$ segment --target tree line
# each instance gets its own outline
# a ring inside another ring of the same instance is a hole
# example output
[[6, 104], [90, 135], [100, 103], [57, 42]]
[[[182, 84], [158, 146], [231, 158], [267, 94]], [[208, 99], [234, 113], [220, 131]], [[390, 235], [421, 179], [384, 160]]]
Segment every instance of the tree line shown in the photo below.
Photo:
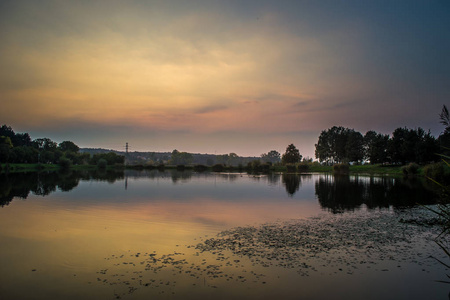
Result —
[[438, 161], [440, 157], [436, 154], [441, 152], [442, 137], [437, 139], [428, 132], [426, 132], [420, 127], [416, 129], [400, 128], [395, 129], [391, 136], [379, 133], [372, 130], [363, 135], [353, 129], [346, 128], [339, 126], [333, 126], [332, 128], [322, 131], [319, 137], [318, 142], [315, 146], [315, 155], [318, 160], [329, 164], [368, 161], [372, 164], [381, 164], [385, 163], [396, 164], [404, 164], [412, 162], [423, 164]]
[[368, 131], [364, 136], [359, 132], [352, 129], [336, 126], [321, 132], [317, 144], [315, 144], [315, 155], [318, 160], [329, 164], [368, 161], [372, 164], [403, 164], [412, 163], [425, 164], [435, 162], [440, 160], [442, 154], [448, 155], [450, 150], [450, 116], [447, 108], [444, 104], [440, 116], [440, 121], [445, 127], [443, 132], [436, 138], [428, 131], [427, 133], [423, 128], [412, 129], [404, 127], [395, 129], [391, 136], [379, 133], [372, 130]]
[[21, 163], [34, 164], [38, 163], [49, 164], [59, 164], [65, 168], [73, 164], [78, 165], [84, 164], [103, 165], [124, 164], [124, 157], [113, 153], [101, 153], [93, 155], [86, 153], [81, 153], [79, 148], [73, 141], [64, 141], [59, 144], [48, 138], [39, 138], [32, 140], [28, 133], [15, 133], [11, 127], [3, 124], [0, 128], [0, 163]]
[[[421, 128], [412, 129], [401, 127], [394, 130], [392, 135], [382, 134], [372, 130], [363, 134], [353, 129], [337, 126], [322, 131], [315, 146], [315, 157], [322, 163], [329, 164], [370, 162], [372, 164], [403, 164], [412, 163], [425, 164], [439, 161], [442, 155], [450, 156], [450, 118], [448, 110], [444, 104], [440, 117], [440, 121], [445, 127], [444, 131], [436, 138], [428, 132]], [[112, 152], [95, 154], [81, 153], [79, 147], [71, 141], [64, 141], [58, 144], [48, 138], [40, 138], [32, 140], [28, 133], [15, 133], [11, 127], [4, 125], [0, 129], [0, 163], [36, 163], [59, 164], [63, 166], [68, 166], [72, 164], [90, 164], [102, 166], [120, 164], [124, 164], [125, 157]], [[267, 165], [277, 164], [294, 165], [302, 162], [312, 162], [311, 158], [304, 158], [294, 144], [289, 144], [282, 156], [276, 149], [260, 155], [260, 160]], [[250, 158], [240, 157], [234, 153], [204, 157], [206, 164], [210, 166], [214, 164], [233, 165], [242, 165], [246, 163], [252, 167], [261, 165], [261, 161]], [[188, 165], [193, 163], [196, 157], [192, 154], [174, 150], [167, 157], [169, 163], [176, 165]]]

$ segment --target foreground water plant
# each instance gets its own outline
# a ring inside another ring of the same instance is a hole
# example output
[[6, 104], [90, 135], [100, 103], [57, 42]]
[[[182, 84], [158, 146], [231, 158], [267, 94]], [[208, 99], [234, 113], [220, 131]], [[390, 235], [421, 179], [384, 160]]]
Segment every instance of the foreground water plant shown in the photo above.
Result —
[[[444, 252], [450, 260], [450, 252], [448, 242], [448, 236], [450, 229], [450, 189], [447, 183], [443, 183], [439, 182], [435, 179], [428, 177], [428, 179], [438, 185], [442, 190], [442, 198], [441, 202], [437, 205], [436, 209], [426, 207], [440, 217], [442, 226], [442, 230], [440, 234], [436, 237], [435, 242]], [[450, 167], [450, 163], [448, 161], [450, 157], [445, 155], [440, 155], [444, 158], [442, 160], [447, 167]], [[436, 258], [435, 259], [447, 268], [450, 269], [450, 265]], [[450, 283], [450, 281], [439, 280], [439, 282]], [[450, 275], [446, 275], [450, 280]]]

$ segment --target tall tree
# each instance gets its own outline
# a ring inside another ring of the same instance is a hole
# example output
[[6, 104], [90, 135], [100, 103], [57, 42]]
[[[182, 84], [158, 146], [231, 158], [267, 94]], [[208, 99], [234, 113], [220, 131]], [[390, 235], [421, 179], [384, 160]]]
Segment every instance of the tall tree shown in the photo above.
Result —
[[368, 131], [364, 137], [364, 149], [365, 159], [369, 160], [371, 164], [383, 163], [388, 161], [387, 150], [389, 138], [389, 135], [385, 135], [378, 133], [374, 131]]
[[349, 130], [347, 133], [347, 138], [345, 148], [345, 159], [349, 162], [358, 162], [363, 160], [364, 158], [364, 149], [363, 145], [364, 143], [364, 139], [361, 133], [353, 130]]
[[363, 138], [362, 134], [352, 129], [346, 128], [339, 126], [333, 126], [332, 128], [322, 131], [319, 137], [318, 142], [315, 146], [315, 156], [322, 162], [331, 162], [331, 163], [347, 161], [358, 161], [362, 160], [364, 156], [363, 145]]
[[62, 141], [58, 146], [59, 149], [64, 152], [75, 152], [75, 153], [79, 151], [79, 147], [74, 143], [70, 141]]
[[9, 136], [0, 136], [0, 162], [9, 162], [9, 158], [10, 156], [11, 150], [13, 147], [13, 145]]
[[293, 164], [301, 162], [302, 156], [299, 151], [295, 146], [294, 144], [289, 144], [291, 145], [288, 145], [285, 152], [282, 157], [282, 163], [285, 164]]
[[393, 163], [399, 163], [404, 164], [409, 162], [424, 163], [437, 160], [436, 154], [438, 151], [438, 144], [435, 138], [428, 131], [427, 133], [421, 128], [413, 129], [409, 129], [405, 128], [399, 128], [395, 129], [389, 142], [388, 149], [388, 153]]

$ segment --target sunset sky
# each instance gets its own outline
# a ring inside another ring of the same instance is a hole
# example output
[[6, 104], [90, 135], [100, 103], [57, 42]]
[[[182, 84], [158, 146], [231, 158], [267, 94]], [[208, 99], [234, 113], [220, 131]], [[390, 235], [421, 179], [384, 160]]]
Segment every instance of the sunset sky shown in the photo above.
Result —
[[32, 138], [48, 137], [57, 142], [71, 140], [81, 147], [97, 147], [122, 150], [128, 141], [131, 151], [182, 151], [198, 153], [236, 153], [242, 156], [258, 156], [271, 150], [283, 152], [288, 144], [294, 143], [304, 156], [314, 157], [314, 146], [321, 131], [335, 125], [353, 128], [362, 133], [372, 129], [389, 135], [396, 127], [425, 128], [437, 136], [444, 129], [439, 123], [439, 114], [444, 104], [450, 107], [450, 0], [368, 1], [267, 1], [261, 0], [191, 1], [39, 1], [1, 0], [0, 8], [0, 125], [7, 124], [17, 132], [29, 132]]

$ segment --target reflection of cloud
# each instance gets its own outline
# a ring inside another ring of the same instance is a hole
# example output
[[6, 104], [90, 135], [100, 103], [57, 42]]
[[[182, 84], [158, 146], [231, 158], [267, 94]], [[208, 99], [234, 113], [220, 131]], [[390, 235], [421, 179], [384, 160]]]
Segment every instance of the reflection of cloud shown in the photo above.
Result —
[[215, 227], [225, 227], [229, 224], [228, 223], [205, 217], [197, 217], [199, 218], [195, 218], [192, 220], [196, 223], [207, 225], [211, 225]]

